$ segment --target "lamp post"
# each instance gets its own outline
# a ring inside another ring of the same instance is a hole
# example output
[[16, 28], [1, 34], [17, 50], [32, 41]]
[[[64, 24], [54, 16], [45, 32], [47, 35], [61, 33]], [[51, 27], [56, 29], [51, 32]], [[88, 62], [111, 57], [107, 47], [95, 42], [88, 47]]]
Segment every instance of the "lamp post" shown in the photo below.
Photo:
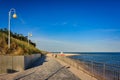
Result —
[[32, 33], [29, 33], [28, 31], [28, 47], [29, 45], [29, 37], [32, 37]]
[[[10, 48], [10, 24], [12, 23], [10, 22], [11, 18], [17, 18], [17, 15], [16, 15], [16, 10], [13, 8], [10, 9], [9, 13], [8, 13], [8, 48]], [[13, 14], [12, 13], [13, 13]], [[12, 15], [11, 15], [12, 14]]]

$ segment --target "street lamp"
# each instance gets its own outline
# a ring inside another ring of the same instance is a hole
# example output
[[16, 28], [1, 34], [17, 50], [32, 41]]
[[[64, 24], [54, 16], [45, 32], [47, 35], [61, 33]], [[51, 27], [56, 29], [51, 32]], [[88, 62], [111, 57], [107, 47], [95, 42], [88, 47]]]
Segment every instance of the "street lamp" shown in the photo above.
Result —
[[29, 33], [28, 31], [28, 47], [29, 45], [29, 37], [32, 37], [32, 33]]
[[[9, 13], [8, 13], [9, 15], [8, 15], [8, 48], [10, 48], [10, 24], [12, 23], [10, 22], [11, 18], [17, 18], [16, 11], [14, 8], [11, 8], [10, 10]], [[13, 13], [13, 14], [12, 13]], [[12, 14], [12, 15], [11, 14]]]

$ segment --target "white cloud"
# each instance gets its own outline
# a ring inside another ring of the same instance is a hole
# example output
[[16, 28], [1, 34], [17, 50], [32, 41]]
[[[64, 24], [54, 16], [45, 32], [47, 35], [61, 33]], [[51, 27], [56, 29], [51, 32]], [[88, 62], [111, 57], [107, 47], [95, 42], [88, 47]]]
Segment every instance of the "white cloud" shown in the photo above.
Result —
[[120, 42], [118, 41], [112, 40], [114, 41], [110, 40], [112, 41], [102, 40], [100, 40], [92, 42], [83, 42], [85, 43], [79, 42], [73, 42], [63, 41], [48, 39], [44, 38], [43, 40], [43, 38], [39, 39], [40, 38], [35, 38], [33, 39], [39, 41], [37, 42], [37, 46], [38, 48], [44, 50], [49, 51], [53, 52], [51, 51], [55, 51], [62, 52], [60, 51], [69, 52], [116, 52], [120, 51]]
[[26, 24], [26, 22], [21, 18], [19, 18], [19, 19], [22, 24]]
[[56, 40], [46, 39], [41, 39], [37, 38], [35, 39], [34, 37], [34, 40], [38, 40], [37, 43], [37, 47], [43, 50], [52, 51], [75, 51], [82, 50], [83, 46], [82, 47], [75, 43], [69, 42], [60, 41]]

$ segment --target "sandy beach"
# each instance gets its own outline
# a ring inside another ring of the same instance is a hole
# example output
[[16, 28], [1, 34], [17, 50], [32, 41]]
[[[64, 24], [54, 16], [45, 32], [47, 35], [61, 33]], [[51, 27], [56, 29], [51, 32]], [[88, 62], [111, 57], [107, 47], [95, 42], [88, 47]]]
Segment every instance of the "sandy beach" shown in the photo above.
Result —
[[77, 54], [67, 53], [61, 53], [63, 54], [59, 53], [49, 53], [52, 54], [50, 55], [55, 54], [63, 56], [74, 56], [79, 55], [81, 54]]
[[74, 56], [79, 55], [81, 54], [63, 54], [66, 56]]

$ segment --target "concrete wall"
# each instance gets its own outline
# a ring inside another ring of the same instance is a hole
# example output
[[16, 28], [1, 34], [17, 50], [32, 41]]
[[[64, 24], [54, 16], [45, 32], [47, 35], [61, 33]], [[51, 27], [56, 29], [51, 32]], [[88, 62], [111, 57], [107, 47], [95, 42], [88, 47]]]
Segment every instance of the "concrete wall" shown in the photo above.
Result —
[[25, 65], [24, 69], [25, 69], [29, 68], [31, 64], [37, 60], [37, 59], [41, 57], [41, 55], [39, 54], [36, 54], [32, 55], [24, 56], [24, 67]]
[[20, 56], [5, 56], [1, 55], [0, 58], [0, 73], [9, 73], [17, 71], [22, 71], [30, 67], [30, 65], [34, 62], [36, 62], [34, 61], [41, 57], [41, 54], [32, 54], [34, 55]]

